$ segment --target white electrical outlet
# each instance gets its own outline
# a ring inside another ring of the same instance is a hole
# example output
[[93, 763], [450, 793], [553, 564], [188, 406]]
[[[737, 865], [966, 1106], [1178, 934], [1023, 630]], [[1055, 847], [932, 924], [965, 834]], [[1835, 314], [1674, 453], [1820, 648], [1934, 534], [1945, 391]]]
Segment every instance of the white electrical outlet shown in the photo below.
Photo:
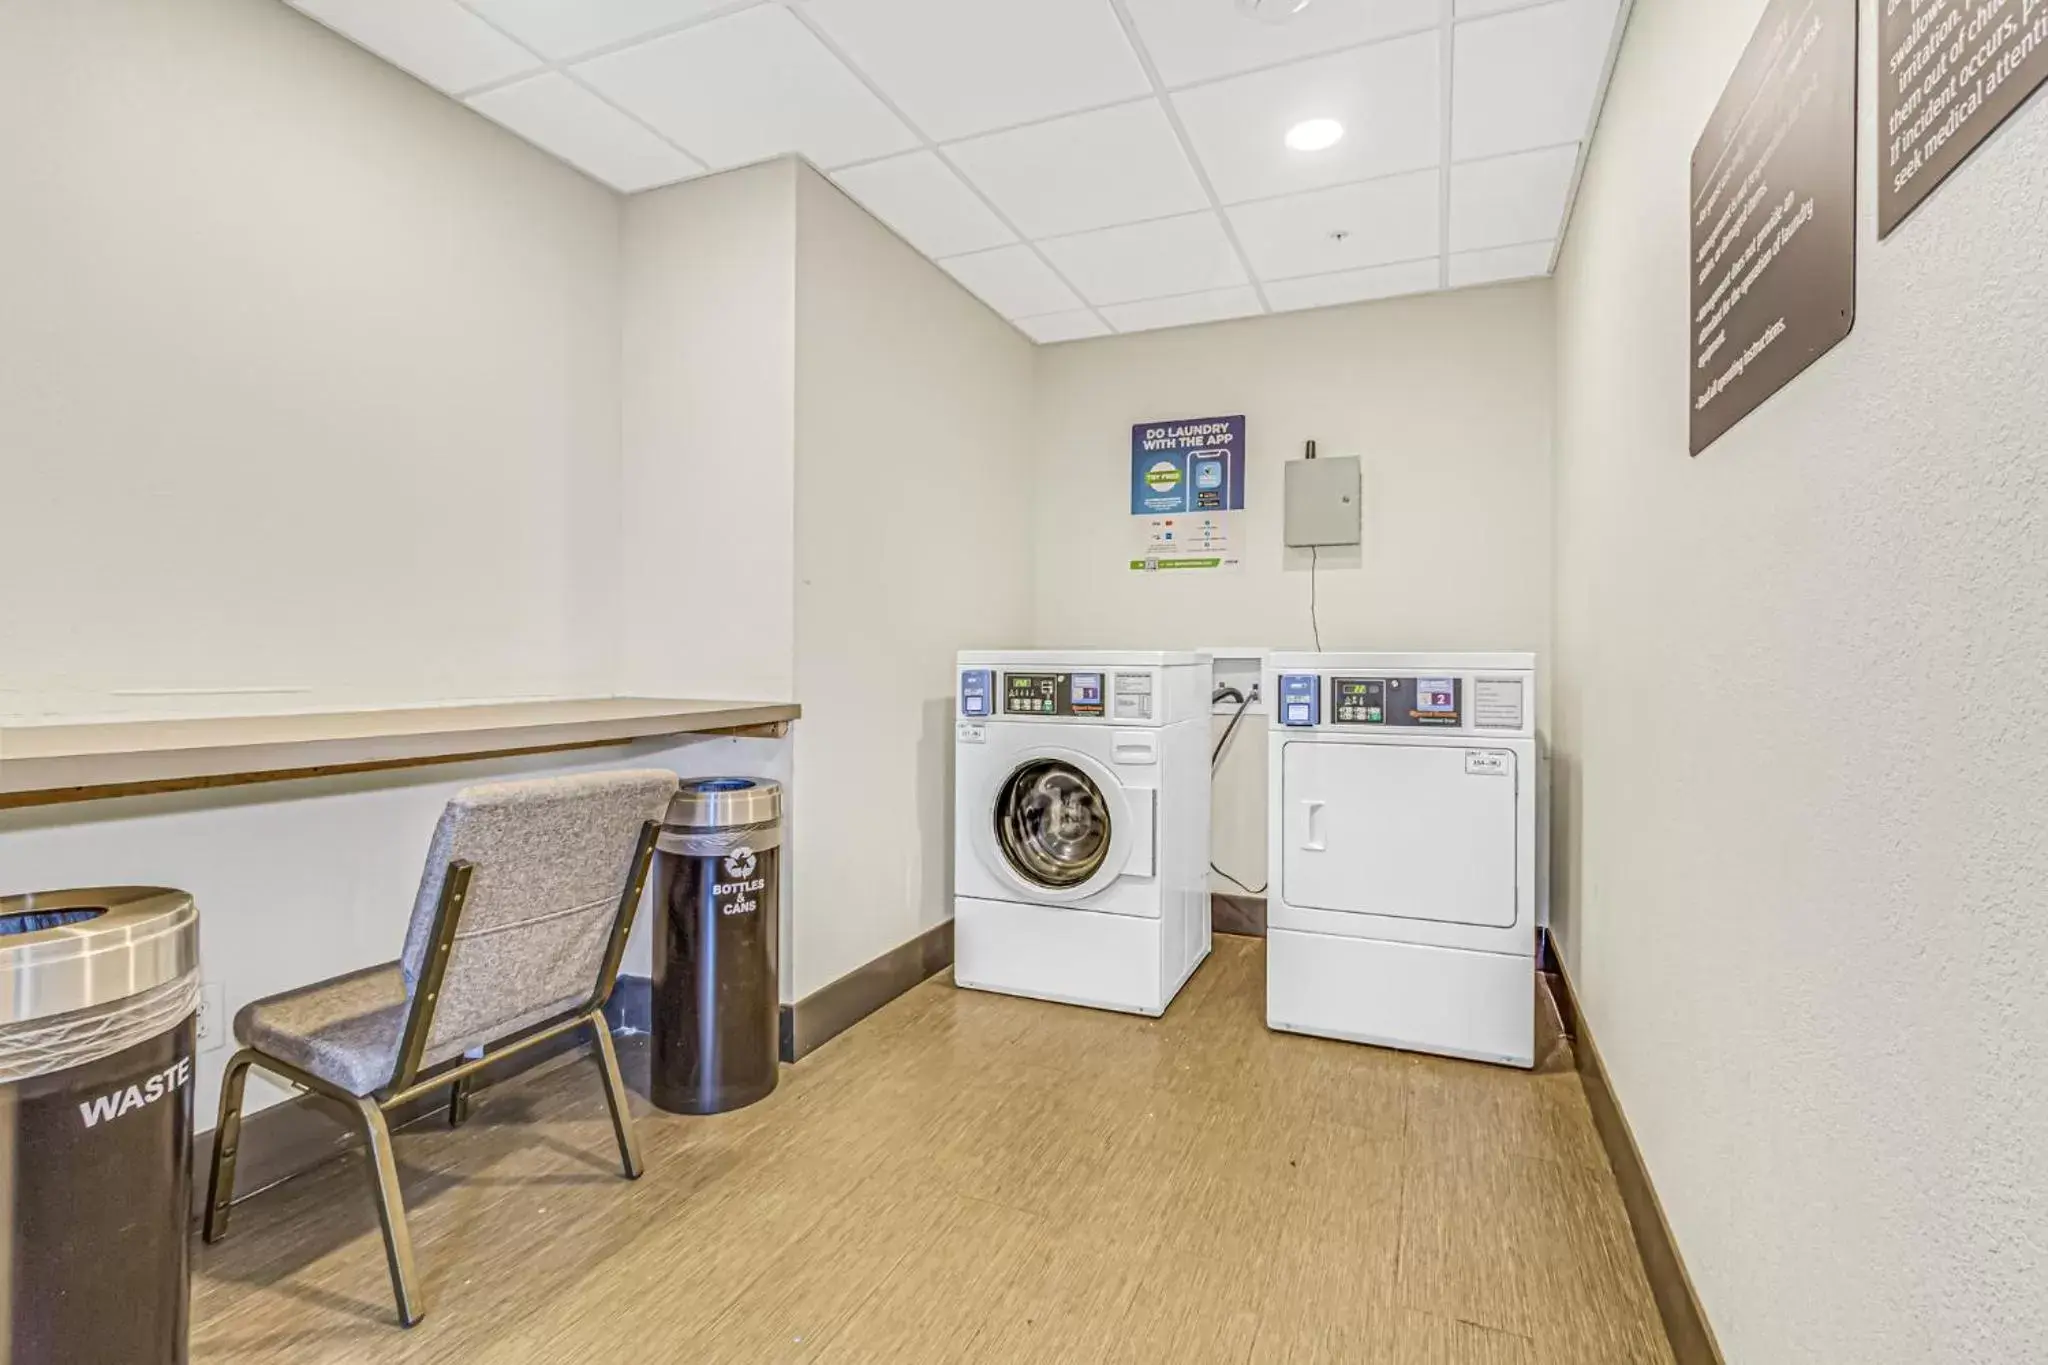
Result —
[[202, 1053], [214, 1051], [224, 1045], [226, 1028], [223, 984], [217, 981], [203, 982], [197, 1017], [197, 1049]]

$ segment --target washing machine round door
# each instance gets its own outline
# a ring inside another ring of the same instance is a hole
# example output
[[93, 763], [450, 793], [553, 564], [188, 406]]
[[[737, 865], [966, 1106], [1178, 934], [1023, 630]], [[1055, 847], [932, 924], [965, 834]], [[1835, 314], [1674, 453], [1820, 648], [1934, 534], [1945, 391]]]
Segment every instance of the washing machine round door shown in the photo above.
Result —
[[1109, 804], [1096, 780], [1070, 759], [1046, 756], [1027, 760], [1014, 770], [998, 791], [993, 815], [997, 848], [1012, 872], [1036, 889], [1062, 892], [1085, 886], [1100, 873], [1112, 849], [1114, 826]]

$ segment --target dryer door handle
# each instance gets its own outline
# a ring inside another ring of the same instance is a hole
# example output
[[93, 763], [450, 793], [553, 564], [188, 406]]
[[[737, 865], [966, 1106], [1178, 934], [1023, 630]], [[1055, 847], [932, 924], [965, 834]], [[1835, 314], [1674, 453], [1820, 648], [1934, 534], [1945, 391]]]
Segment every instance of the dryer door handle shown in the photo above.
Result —
[[1301, 848], [1306, 851], [1320, 852], [1327, 851], [1326, 832], [1321, 829], [1325, 802], [1319, 799], [1304, 799], [1302, 803], [1304, 814], [1304, 836]]

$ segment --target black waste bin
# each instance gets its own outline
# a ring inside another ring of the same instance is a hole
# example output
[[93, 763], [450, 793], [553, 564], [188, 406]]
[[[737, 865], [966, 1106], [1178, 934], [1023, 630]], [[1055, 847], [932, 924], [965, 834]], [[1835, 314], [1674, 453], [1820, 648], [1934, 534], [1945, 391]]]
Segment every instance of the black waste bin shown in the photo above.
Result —
[[195, 1016], [199, 995], [197, 912], [189, 895], [160, 888], [122, 887], [0, 897], [0, 1144], [0, 1196], [11, 1224], [4, 1268], [14, 1365], [184, 1365], [188, 1357], [189, 1239]]
[[706, 1115], [740, 1108], [767, 1096], [777, 1084], [779, 984], [779, 853], [782, 840], [781, 787], [775, 782], [741, 777], [685, 781], [669, 809], [656, 849], [651, 1098], [663, 1111]]

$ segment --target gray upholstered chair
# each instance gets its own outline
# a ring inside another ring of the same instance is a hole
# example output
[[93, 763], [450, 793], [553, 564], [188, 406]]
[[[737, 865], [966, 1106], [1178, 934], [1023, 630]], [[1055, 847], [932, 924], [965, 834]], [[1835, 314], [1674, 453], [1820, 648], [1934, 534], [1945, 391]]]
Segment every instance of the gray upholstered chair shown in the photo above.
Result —
[[485, 1064], [576, 1030], [589, 1031], [626, 1177], [638, 1178], [642, 1167], [615, 1054], [603, 1014], [647, 875], [660, 820], [678, 784], [666, 771], [623, 771], [477, 786], [462, 790], [448, 803], [433, 837], [401, 960], [251, 1003], [233, 1021], [241, 1051], [230, 1062], [223, 1085], [203, 1227], [209, 1244], [225, 1234], [231, 1207], [246, 1072], [257, 1066], [350, 1107], [364, 1130], [399, 1317], [409, 1327], [423, 1312], [386, 1114], [446, 1088], [451, 1124], [463, 1122], [470, 1079]]

